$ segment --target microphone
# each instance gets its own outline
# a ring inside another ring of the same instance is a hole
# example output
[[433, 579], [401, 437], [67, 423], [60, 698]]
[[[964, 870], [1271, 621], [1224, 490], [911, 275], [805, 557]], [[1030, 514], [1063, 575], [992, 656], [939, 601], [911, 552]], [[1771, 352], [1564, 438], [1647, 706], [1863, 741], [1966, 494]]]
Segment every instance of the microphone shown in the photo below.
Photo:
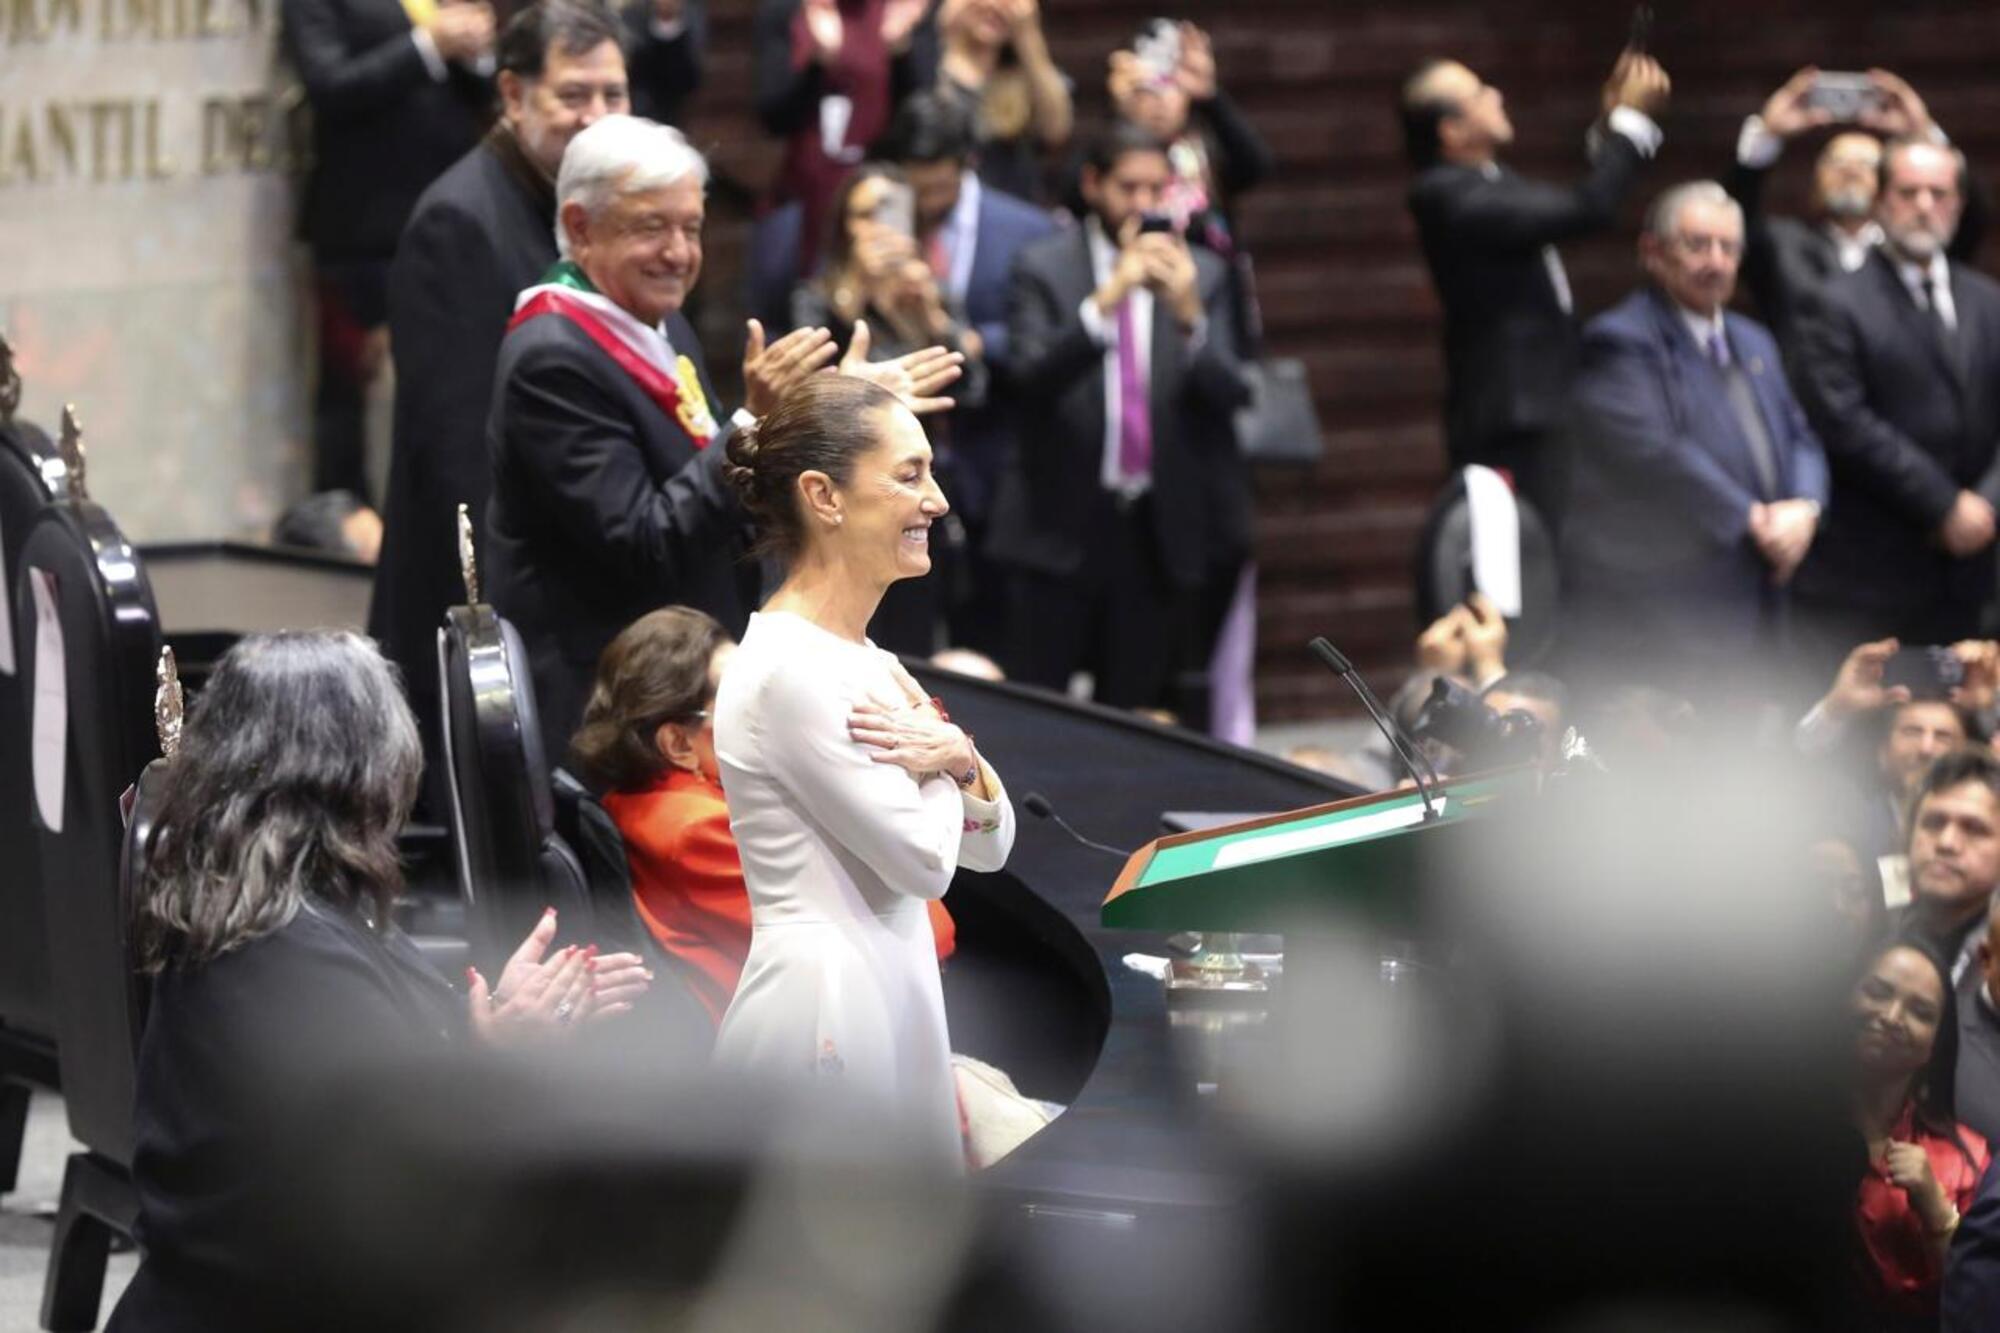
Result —
[[1040, 792], [1027, 792], [1022, 799], [1022, 807], [1037, 818], [1051, 820], [1073, 840], [1084, 847], [1117, 857], [1122, 860], [1129, 859], [1131, 853], [1112, 846], [1089, 839], [1070, 826]]
[[1402, 736], [1401, 730], [1383, 707], [1351, 662], [1322, 635], [1309, 641], [1308, 648], [1332, 671], [1346, 681], [1356, 694], [1415, 782], [1424, 805], [1426, 822], [1440, 817], [1432, 791], [1441, 781], [1427, 757], [1422, 758], [1419, 772], [1419, 751], [1415, 751]]

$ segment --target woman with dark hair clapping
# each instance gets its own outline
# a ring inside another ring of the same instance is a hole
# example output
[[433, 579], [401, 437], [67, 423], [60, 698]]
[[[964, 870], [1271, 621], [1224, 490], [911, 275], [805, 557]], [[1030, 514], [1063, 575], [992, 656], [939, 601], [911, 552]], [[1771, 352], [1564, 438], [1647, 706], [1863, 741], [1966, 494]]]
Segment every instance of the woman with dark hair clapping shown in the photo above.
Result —
[[1855, 1219], [1863, 1258], [1860, 1277], [1874, 1315], [1884, 1327], [1936, 1327], [1943, 1262], [1962, 1210], [1969, 1205], [1990, 1157], [1985, 1139], [1955, 1121], [1953, 1099], [1958, 1040], [1957, 1014], [1947, 967], [1923, 945], [1904, 939], [1874, 952], [1864, 966], [1852, 994], [1856, 1067], [1853, 1120], [1868, 1144], [1868, 1168], [1857, 1191]]
[[960, 1127], [928, 902], [944, 895], [959, 867], [997, 871], [1012, 848], [1014, 814], [999, 779], [965, 734], [892, 658], [867, 641], [866, 626], [889, 585], [929, 572], [931, 530], [949, 508], [931, 473], [931, 448], [916, 417], [894, 394], [847, 376], [814, 376], [793, 389], [753, 429], [731, 437], [729, 473], [770, 550], [785, 561], [785, 580], [751, 624], [724, 673], [716, 699], [715, 747], [751, 901], [753, 935], [742, 978], [718, 1039], [718, 1059], [731, 1068], [859, 1103], [911, 1127], [920, 1153], [944, 1161], [961, 1161]]
[[288, 1309], [277, 1242], [290, 1206], [282, 1169], [301, 1145], [287, 1142], [286, 1101], [363, 1064], [444, 1049], [469, 1033], [492, 1043], [562, 1035], [580, 1021], [627, 1011], [649, 982], [639, 958], [570, 947], [546, 956], [557, 926], [549, 912], [508, 962], [495, 988], [469, 969], [467, 990], [454, 990], [394, 925], [389, 911], [402, 885], [396, 839], [411, 809], [422, 761], [415, 724], [391, 669], [371, 642], [351, 633], [313, 632], [248, 638], [225, 655], [190, 712], [134, 887], [132, 934], [138, 965], [154, 979], [137, 1068], [134, 1171], [145, 1260], [109, 1323], [114, 1331], [296, 1328], [310, 1322]]

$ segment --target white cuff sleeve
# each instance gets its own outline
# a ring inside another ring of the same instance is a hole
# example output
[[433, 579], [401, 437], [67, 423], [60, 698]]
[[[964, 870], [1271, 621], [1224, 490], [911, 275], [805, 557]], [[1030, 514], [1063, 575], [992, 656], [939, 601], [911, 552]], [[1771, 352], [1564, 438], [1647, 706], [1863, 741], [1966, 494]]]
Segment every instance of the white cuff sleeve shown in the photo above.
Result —
[[1822, 702], [1816, 703], [1794, 728], [1794, 744], [1799, 753], [1811, 759], [1829, 754], [1839, 746], [1846, 729], [1844, 724], [1828, 715]]
[[1079, 308], [1080, 318], [1086, 332], [1100, 349], [1108, 345], [1108, 338], [1102, 313], [1099, 309], [1093, 296], [1087, 296]]
[[439, 52], [434, 39], [427, 29], [415, 26], [412, 30], [412, 39], [428, 72], [435, 81], [443, 81], [448, 78], [448, 69], [445, 61]]
[[1760, 116], [1753, 114], [1745, 119], [1740, 131], [1736, 151], [1738, 164], [1753, 170], [1764, 170], [1772, 166], [1781, 155], [1784, 144], [1783, 140], [1768, 130]]
[[1607, 119], [1608, 128], [1631, 141], [1643, 157], [1650, 158], [1656, 154], [1663, 137], [1661, 129], [1649, 116], [1630, 107], [1619, 106], [1612, 109]]

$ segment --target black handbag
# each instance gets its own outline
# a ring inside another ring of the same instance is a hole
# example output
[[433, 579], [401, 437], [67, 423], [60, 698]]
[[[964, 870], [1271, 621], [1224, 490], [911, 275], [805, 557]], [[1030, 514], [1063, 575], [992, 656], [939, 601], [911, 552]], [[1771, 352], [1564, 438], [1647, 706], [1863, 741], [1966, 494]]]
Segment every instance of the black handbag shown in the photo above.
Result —
[[1235, 423], [1241, 455], [1252, 462], [1309, 465], [1319, 462], [1324, 450], [1320, 424], [1304, 362], [1293, 358], [1266, 359], [1245, 364], [1241, 369], [1251, 388], [1251, 401], [1236, 412]]

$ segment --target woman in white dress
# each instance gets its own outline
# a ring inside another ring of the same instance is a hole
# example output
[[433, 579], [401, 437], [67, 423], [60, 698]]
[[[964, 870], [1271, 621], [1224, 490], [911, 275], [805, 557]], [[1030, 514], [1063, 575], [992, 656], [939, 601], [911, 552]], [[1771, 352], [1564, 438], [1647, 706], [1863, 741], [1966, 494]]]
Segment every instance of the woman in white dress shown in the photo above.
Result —
[[717, 1060], [753, 1076], [814, 1086], [910, 1124], [940, 1160], [960, 1161], [959, 1121], [939, 975], [926, 901], [943, 896], [958, 867], [997, 871], [1012, 848], [1015, 816], [998, 776], [896, 660], [867, 641], [865, 629], [888, 585], [930, 571], [929, 532], [949, 507], [931, 472], [932, 451], [917, 418], [892, 392], [848, 376], [821, 375], [791, 391], [756, 426], [731, 438], [729, 475], [760, 529], [764, 547], [785, 561], [786, 579], [750, 624], [722, 677], [715, 704], [715, 749], [751, 903], [753, 934], [742, 978], [718, 1035]]

